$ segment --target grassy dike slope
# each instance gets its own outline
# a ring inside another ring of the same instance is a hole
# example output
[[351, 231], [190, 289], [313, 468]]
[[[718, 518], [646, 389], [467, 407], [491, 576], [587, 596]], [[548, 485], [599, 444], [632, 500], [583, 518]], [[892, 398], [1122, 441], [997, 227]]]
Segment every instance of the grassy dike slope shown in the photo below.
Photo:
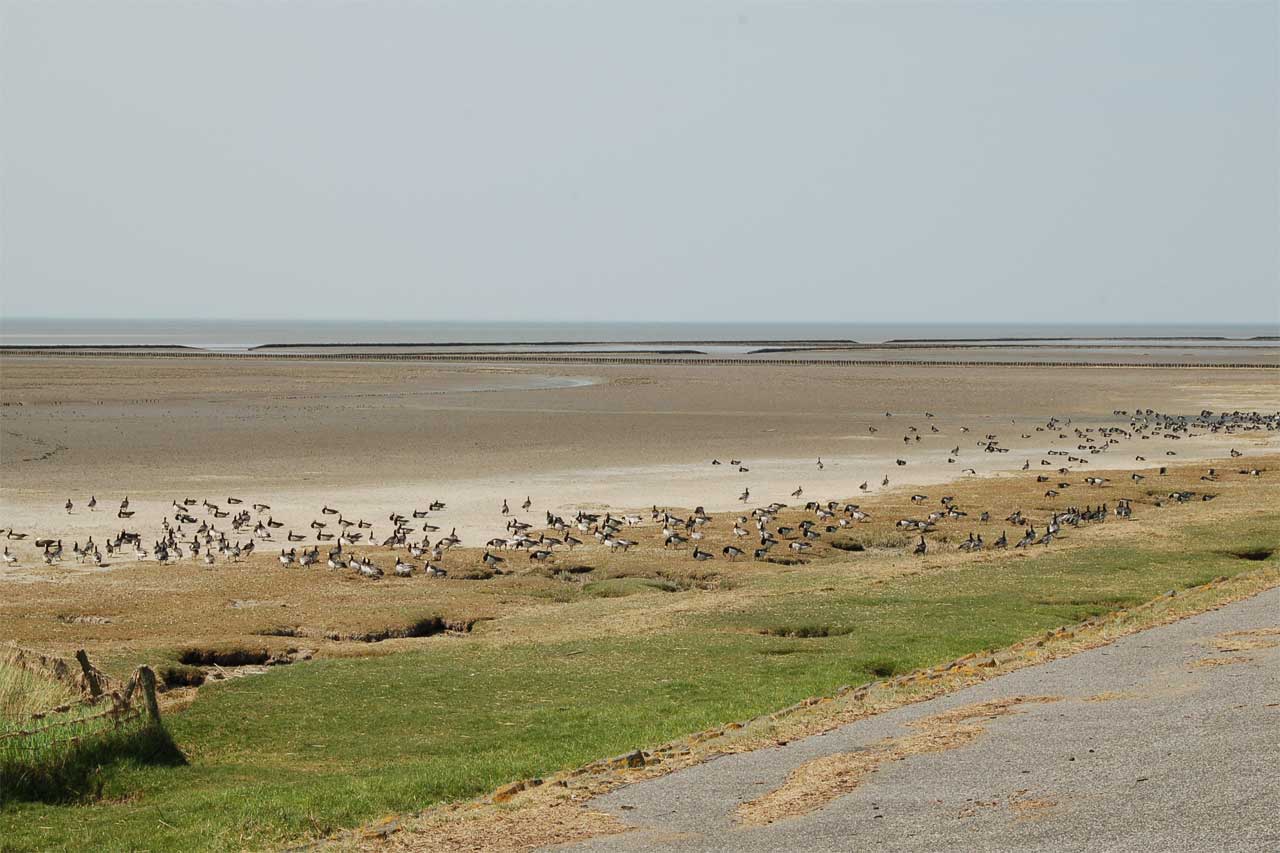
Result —
[[[207, 686], [189, 708], [168, 718], [170, 730], [190, 762], [183, 767], [116, 765], [103, 773], [101, 797], [89, 804], [7, 803], [0, 811], [0, 849], [236, 849], [278, 846], [435, 802], [476, 796], [510, 780], [540, 775], [782, 707], [806, 697], [1010, 643], [1034, 634], [1223, 576], [1274, 568], [1280, 543], [1280, 512], [1255, 509], [1231, 524], [1206, 525], [1066, 550], [1053, 549], [887, 579], [852, 569], [854, 558], [748, 579], [732, 607], [678, 611], [659, 627], [589, 636], [527, 630], [519, 642], [486, 643], [483, 637], [374, 657], [323, 659]], [[691, 591], [652, 596], [706, 595]]]

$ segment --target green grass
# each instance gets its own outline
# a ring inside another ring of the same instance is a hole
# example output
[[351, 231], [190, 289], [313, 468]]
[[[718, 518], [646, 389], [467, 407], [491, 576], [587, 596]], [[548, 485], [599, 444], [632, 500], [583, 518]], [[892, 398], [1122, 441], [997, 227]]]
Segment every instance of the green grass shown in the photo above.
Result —
[[1226, 552], [1277, 547], [1280, 518], [1272, 514], [1232, 528], [1229, 550], [1219, 529], [1194, 531], [1159, 550], [1116, 546], [1070, 551], [1040, 550], [1033, 556], [874, 584], [852, 569], [818, 565], [757, 582], [773, 585], [746, 610], [691, 613], [675, 629], [661, 634], [498, 648], [479, 642], [462, 642], [382, 657], [320, 660], [204, 687], [193, 707], [169, 718], [169, 728], [190, 763], [164, 766], [141, 758], [118, 761], [101, 773], [99, 798], [73, 807], [27, 802], [0, 809], [0, 849], [224, 849], [270, 847], [440, 801], [475, 796], [513, 779], [537, 776], [786, 706], [805, 697], [1011, 643], [1051, 628], [1156, 597], [1167, 590], [1259, 568], [1259, 562]]

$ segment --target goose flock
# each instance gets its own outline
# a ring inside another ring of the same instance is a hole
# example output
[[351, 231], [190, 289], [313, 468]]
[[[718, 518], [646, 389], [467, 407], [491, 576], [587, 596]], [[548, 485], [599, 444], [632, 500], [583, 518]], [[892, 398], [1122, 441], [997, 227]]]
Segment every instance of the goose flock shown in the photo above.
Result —
[[[152, 560], [165, 564], [187, 559], [211, 567], [222, 561], [238, 562], [259, 550], [271, 549], [283, 569], [322, 565], [372, 580], [386, 576], [447, 578], [444, 555], [463, 544], [455, 526], [439, 537], [447, 504], [442, 500], [386, 516], [386, 536], [376, 537], [372, 521], [348, 517], [341, 508], [322, 503], [317, 517], [295, 527], [276, 519], [269, 503], [230, 496], [218, 501], [188, 496], [173, 500], [148, 546], [141, 532], [127, 528], [136, 512], [125, 495], [114, 514], [126, 525], [101, 541], [73, 542], [68, 554], [78, 562], [105, 567], [114, 559]], [[579, 511], [568, 516], [546, 510], [540, 525], [520, 520], [504, 497], [499, 509], [505, 532], [486, 541], [477, 567], [489, 575], [506, 573], [511, 552], [522, 552], [531, 563], [553, 563], [559, 554], [591, 545], [622, 553], [647, 542], [668, 552], [684, 550], [693, 561], [767, 559], [776, 548], [799, 557], [825, 538], [872, 519], [865, 509], [844, 499], [809, 500], [801, 507], [775, 501], [733, 515], [721, 524], [701, 506], [687, 513], [655, 506], [643, 514]], [[1048, 500], [1081, 488], [1098, 498], [1069, 503], [1035, 521], [1020, 508], [1002, 516], [1013, 529], [988, 543], [980, 532], [969, 531], [957, 548], [965, 552], [1050, 546], [1061, 530], [1132, 517], [1135, 495], [1117, 495], [1113, 489], [1139, 486], [1152, 474], [1133, 471], [1119, 484], [1104, 476], [1079, 476], [1079, 470], [1103, 454], [1115, 455], [1126, 447], [1148, 441], [1174, 442], [1202, 435], [1238, 436], [1280, 431], [1280, 413], [1203, 411], [1193, 416], [1116, 409], [1114, 419], [1128, 418], [1126, 425], [1078, 426], [1068, 418], [1052, 417], [1019, 436], [1025, 440], [1043, 432], [1050, 446], [1037, 462], [1026, 458], [1020, 470], [1033, 471]], [[975, 520], [990, 523], [992, 511], [963, 509], [953, 495], [943, 495], [927, 514], [898, 519], [895, 526], [916, 536], [910, 548], [918, 556], [951, 541], [950, 531], [932, 546], [928, 535]], [[4, 531], [3, 563], [14, 567], [20, 558], [11, 548], [31, 538], [44, 564], [61, 563], [67, 556], [62, 538], [35, 536], [9, 528]], [[1154, 506], [1212, 500], [1216, 493], [1173, 490], [1165, 497], [1149, 490], [1143, 493]], [[1209, 485], [1229, 476], [1261, 477], [1264, 469], [1240, 466], [1232, 472], [1213, 466], [1200, 479]], [[903, 444], [916, 445], [923, 436], [946, 436], [928, 412], [926, 432], [907, 424]], [[987, 432], [974, 444], [980, 454], [1010, 453], [997, 432]], [[731, 458], [727, 467], [717, 458], [710, 463], [736, 475], [750, 472], [743, 459]], [[712, 528], [730, 539], [718, 552], [703, 547]], [[910, 495], [910, 505], [924, 507], [933, 500], [922, 491]], [[945, 452], [948, 464], [961, 456], [963, 441]], [[100, 512], [96, 494], [82, 504], [88, 513]], [[77, 500], [68, 497], [62, 508], [68, 515], [78, 512]], [[385, 569], [368, 553], [376, 548], [384, 552]], [[527, 514], [535, 504], [528, 494], [518, 506]], [[737, 498], [744, 504], [752, 500], [749, 486]], [[805, 494], [802, 484], [789, 494], [797, 501]], [[1231, 460], [1240, 459], [1245, 453], [1232, 447]], [[910, 461], [898, 456], [894, 463], [901, 468]], [[821, 471], [827, 466], [819, 456], [814, 466]], [[867, 480], [856, 488], [866, 493]]]

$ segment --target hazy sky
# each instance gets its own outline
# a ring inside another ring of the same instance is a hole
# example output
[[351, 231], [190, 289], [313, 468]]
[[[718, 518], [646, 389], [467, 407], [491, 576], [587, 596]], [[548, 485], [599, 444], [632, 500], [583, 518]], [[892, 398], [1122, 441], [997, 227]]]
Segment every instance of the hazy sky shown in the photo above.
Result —
[[654, 2], [59, 2], [0, 0], [0, 311], [20, 315], [486, 319], [1280, 322], [1280, 4], [1263, 2]]

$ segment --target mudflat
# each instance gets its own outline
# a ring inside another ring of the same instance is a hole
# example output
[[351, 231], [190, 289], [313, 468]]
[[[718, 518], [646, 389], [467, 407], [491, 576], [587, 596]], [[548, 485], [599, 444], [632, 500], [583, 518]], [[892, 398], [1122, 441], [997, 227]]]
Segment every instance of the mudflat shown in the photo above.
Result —
[[[438, 364], [254, 359], [61, 358], [0, 355], [0, 524], [67, 539], [118, 531], [113, 509], [127, 495], [140, 525], [154, 525], [186, 496], [220, 503], [229, 495], [267, 503], [291, 528], [305, 528], [325, 504], [374, 522], [438, 499], [448, 505], [436, 520], [473, 543], [503, 531], [502, 500], [514, 509], [530, 497], [532, 515], [588, 509], [638, 510], [658, 505], [731, 509], [745, 488], [755, 503], [786, 499], [797, 488], [829, 497], [878, 493], [887, 475], [890, 489], [1016, 469], [1049, 447], [1046, 435], [1032, 430], [1050, 417], [1095, 425], [1128, 423], [1115, 409], [1150, 408], [1169, 413], [1280, 409], [1280, 376], [1270, 370], [1023, 367], [910, 367], [739, 365]], [[1208, 436], [1148, 447], [1146, 466], [1224, 455], [1226, 442]], [[984, 453], [977, 442], [994, 433], [1008, 453]], [[102, 503], [95, 514], [83, 508], [92, 494]], [[79, 507], [69, 515], [62, 507], [69, 498]]]

